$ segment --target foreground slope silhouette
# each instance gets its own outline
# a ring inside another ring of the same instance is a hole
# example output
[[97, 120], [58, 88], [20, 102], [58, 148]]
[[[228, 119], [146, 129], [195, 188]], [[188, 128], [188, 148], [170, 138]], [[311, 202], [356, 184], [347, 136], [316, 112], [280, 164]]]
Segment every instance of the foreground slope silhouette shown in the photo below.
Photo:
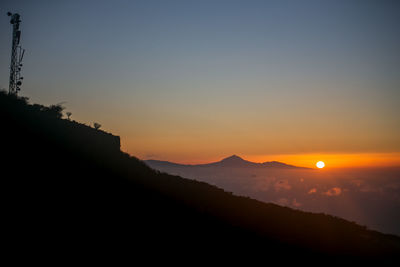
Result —
[[35, 249], [63, 253], [72, 247], [76, 250], [120, 250], [136, 256], [142, 253], [178, 255], [194, 255], [203, 259], [212, 255], [225, 256], [234, 259], [240, 257], [294, 261], [334, 257], [336, 259], [394, 261], [400, 250], [400, 240], [397, 236], [385, 235], [347, 221], [327, 215], [306, 213], [233, 195], [208, 184], [160, 173], [149, 168], [143, 162], [120, 151], [119, 137], [61, 117], [61, 108], [57, 106], [46, 107], [39, 105], [29, 105], [25, 99], [0, 93], [1, 139], [1, 178], [6, 197], [4, 215], [11, 241]]

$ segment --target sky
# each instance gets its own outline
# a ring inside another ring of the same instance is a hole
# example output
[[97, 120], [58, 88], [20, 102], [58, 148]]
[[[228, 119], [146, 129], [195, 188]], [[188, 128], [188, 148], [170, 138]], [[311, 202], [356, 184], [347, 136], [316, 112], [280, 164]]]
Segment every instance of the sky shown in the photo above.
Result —
[[100, 123], [104, 130], [120, 136], [123, 150], [142, 159], [152, 158], [187, 163], [201, 163], [214, 161], [233, 154], [257, 161], [280, 160], [288, 163], [310, 165], [319, 160], [325, 160], [337, 166], [370, 165], [400, 165], [400, 16], [400, 2], [387, 0], [365, 1], [294, 1], [217, 0], [209, 1], [129, 1], [119, 0], [76, 1], [31, 1], [5, 0], [0, 5], [0, 88], [8, 88], [11, 30], [6, 11], [21, 13], [21, 43], [26, 50], [23, 69], [24, 82], [20, 95], [29, 97], [32, 103], [51, 104], [63, 103], [73, 119], [87, 124]]

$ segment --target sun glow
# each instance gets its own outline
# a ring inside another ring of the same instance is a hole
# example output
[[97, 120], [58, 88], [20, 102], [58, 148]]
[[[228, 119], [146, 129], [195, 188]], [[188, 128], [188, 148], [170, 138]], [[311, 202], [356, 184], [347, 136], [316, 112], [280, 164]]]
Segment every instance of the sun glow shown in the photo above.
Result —
[[325, 167], [325, 163], [322, 161], [318, 161], [316, 164], [317, 167], [321, 169]]

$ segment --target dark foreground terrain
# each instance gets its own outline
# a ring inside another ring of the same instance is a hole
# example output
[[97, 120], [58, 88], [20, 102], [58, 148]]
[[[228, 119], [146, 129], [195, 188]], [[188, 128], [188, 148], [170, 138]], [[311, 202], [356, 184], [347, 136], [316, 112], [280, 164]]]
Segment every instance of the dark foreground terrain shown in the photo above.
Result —
[[36, 257], [56, 256], [60, 258], [69, 258], [79, 254], [99, 256], [103, 253], [117, 252], [134, 261], [141, 257], [166, 261], [190, 257], [191, 263], [217, 256], [226, 261], [240, 259], [249, 261], [257, 259], [269, 264], [272, 260], [317, 263], [324, 263], [343, 260], [393, 262], [400, 253], [400, 238], [379, 233], [345, 220], [322, 214], [312, 214], [236, 196], [208, 184], [162, 173], [152, 170], [141, 161], [120, 151], [119, 137], [107, 133], [73, 121], [62, 119], [60, 106], [47, 107], [27, 104], [26, 100], [0, 93], [1, 139], [1, 176], [3, 196], [3, 232], [8, 248], [17, 255], [14, 259], [32, 254]]
[[249, 162], [237, 156], [232, 156], [215, 163], [196, 165], [186, 165], [154, 160], [145, 160], [146, 164], [155, 170], [211, 184], [240, 196], [246, 196], [267, 203], [272, 203], [309, 212], [330, 214], [366, 226], [371, 229], [390, 234], [400, 235], [400, 167], [374, 167], [331, 169], [319, 170], [292, 166], [277, 162], [255, 163]]

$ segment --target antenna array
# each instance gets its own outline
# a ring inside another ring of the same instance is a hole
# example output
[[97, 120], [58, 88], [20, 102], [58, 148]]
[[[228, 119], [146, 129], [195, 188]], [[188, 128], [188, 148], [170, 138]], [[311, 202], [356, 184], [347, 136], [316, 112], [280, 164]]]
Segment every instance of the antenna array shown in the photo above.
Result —
[[20, 91], [20, 87], [22, 84], [23, 77], [21, 75], [22, 60], [24, 55], [25, 50], [19, 45], [21, 36], [21, 32], [19, 28], [21, 20], [20, 21], [20, 16], [18, 13], [14, 13], [8, 12], [7, 15], [11, 17], [10, 23], [13, 25], [12, 40], [11, 60], [10, 67], [9, 90], [9, 94], [13, 94], [17, 95], [18, 91]]

